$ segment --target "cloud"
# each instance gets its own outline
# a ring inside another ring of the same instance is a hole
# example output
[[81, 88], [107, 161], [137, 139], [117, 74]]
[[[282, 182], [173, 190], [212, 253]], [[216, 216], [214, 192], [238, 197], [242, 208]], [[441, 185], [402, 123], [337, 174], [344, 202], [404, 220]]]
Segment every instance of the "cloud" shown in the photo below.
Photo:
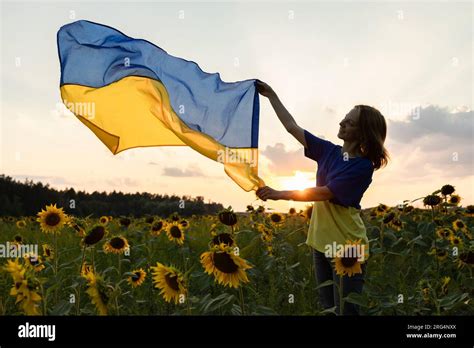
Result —
[[310, 160], [305, 157], [303, 148], [292, 151], [287, 151], [284, 144], [280, 143], [277, 143], [273, 146], [268, 146], [263, 150], [260, 153], [270, 160], [269, 168], [275, 175], [288, 176], [293, 176], [295, 171], [307, 171], [314, 172], [317, 164], [314, 161]]
[[204, 175], [200, 169], [200, 168], [194, 165], [189, 167], [191, 168], [187, 169], [183, 169], [185, 170], [175, 167], [165, 167], [163, 170], [163, 175], [165, 176], [178, 177], [199, 177], [204, 176]]
[[389, 120], [387, 146], [389, 153], [394, 153], [393, 160], [399, 161], [398, 174], [409, 180], [420, 176], [439, 175], [449, 177], [462, 177], [473, 173], [473, 160], [472, 149], [474, 111], [456, 111], [451, 112], [446, 108], [432, 106], [420, 109], [420, 117], [416, 119], [408, 115], [404, 120], [398, 121]]
[[107, 184], [113, 187], [136, 187], [140, 185], [140, 183], [136, 180], [131, 179], [127, 177], [123, 178], [119, 178], [109, 179], [105, 181]]

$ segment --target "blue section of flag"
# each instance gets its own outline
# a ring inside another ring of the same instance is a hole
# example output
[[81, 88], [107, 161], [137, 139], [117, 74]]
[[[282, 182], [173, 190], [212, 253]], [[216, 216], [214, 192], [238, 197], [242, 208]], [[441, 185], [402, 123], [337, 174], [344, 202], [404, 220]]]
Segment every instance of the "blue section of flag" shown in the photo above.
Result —
[[61, 64], [61, 84], [75, 84], [98, 88], [103, 87], [128, 76], [138, 76], [147, 77], [161, 81], [168, 91], [171, 105], [176, 114], [191, 128], [208, 135], [223, 145], [230, 147], [243, 148], [258, 147], [259, 102], [254, 79], [229, 83], [223, 82], [218, 72], [211, 74], [202, 71], [196, 63], [170, 55], [159, 47], [145, 40], [131, 38], [113, 28], [88, 21], [81, 20], [64, 26], [58, 32], [58, 47]]

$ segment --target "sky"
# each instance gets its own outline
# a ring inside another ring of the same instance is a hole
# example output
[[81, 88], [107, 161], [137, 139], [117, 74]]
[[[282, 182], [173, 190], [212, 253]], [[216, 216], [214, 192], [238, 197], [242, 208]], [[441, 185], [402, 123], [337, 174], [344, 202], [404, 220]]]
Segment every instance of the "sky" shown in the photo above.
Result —
[[[220, 72], [222, 79], [227, 82], [257, 78], [271, 85], [300, 126], [314, 134], [342, 146], [342, 141], [337, 138], [338, 124], [355, 104], [366, 104], [378, 108], [386, 119], [388, 130], [385, 146], [391, 158], [388, 166], [374, 173], [372, 183], [361, 201], [362, 209], [382, 203], [392, 205], [424, 196], [447, 184], [454, 185], [463, 206], [474, 203], [473, 128], [473, 2], [366, 2], [344, 1], [295, 2], [269, 1], [257, 3], [239, 2], [119, 2], [115, 1], [59, 2], [1, 2], [1, 66], [0, 172], [22, 181], [26, 178], [47, 183], [58, 189], [69, 187], [90, 192], [103, 191], [144, 192], [197, 196], [243, 211], [247, 204], [260, 204], [254, 192], [245, 192], [225, 174], [222, 164], [215, 162], [187, 147], [156, 147], [132, 149], [113, 155], [88, 128], [62, 106], [59, 91], [60, 74], [56, 43], [56, 32], [63, 25], [82, 18], [114, 27], [129, 36], [149, 40], [173, 55], [197, 62], [205, 72]], [[266, 98], [260, 96], [259, 175], [267, 185], [280, 190], [315, 187], [317, 163], [303, 156], [303, 148], [283, 127]], [[301, 208], [310, 204], [287, 201], [266, 201], [267, 208], [284, 211], [291, 207]]]

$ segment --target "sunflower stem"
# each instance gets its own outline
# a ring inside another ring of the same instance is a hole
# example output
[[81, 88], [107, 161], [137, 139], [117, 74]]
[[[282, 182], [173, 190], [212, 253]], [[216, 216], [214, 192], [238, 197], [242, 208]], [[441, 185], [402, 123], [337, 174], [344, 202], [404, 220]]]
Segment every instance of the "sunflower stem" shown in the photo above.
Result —
[[242, 286], [241, 285], [239, 288], [240, 299], [241, 311], [241, 315], [245, 315], [245, 311], [244, 306], [245, 308], [244, 301]]
[[82, 269], [84, 264], [85, 254], [86, 245], [84, 244], [82, 252], [82, 259], [81, 264], [79, 269], [79, 273], [81, 276]]
[[119, 254], [121, 253], [117, 254], [118, 258], [118, 266], [119, 282], [121, 279], [121, 274], [122, 276], [121, 269], [121, 254]]
[[91, 253], [92, 269], [95, 274], [95, 263], [94, 258], [95, 250], [95, 246], [92, 246]]
[[343, 297], [343, 276], [341, 275], [339, 275], [339, 290], [338, 288], [339, 294], [339, 313], [342, 317], [343, 313], [344, 302]]
[[42, 300], [43, 317], [44, 316], [48, 315], [47, 314], [46, 299], [44, 295], [44, 289], [42, 284], [40, 282], [40, 288]]

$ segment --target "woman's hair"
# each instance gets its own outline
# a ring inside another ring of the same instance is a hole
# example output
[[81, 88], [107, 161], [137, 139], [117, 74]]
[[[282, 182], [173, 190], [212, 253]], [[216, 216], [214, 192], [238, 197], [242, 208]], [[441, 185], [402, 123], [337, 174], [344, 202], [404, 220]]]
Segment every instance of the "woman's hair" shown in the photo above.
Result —
[[384, 147], [384, 143], [386, 136], [387, 128], [384, 116], [376, 109], [370, 106], [364, 105], [356, 105], [355, 108], [359, 109], [360, 115], [359, 113], [360, 143], [360, 147], [361, 153], [372, 161], [375, 171], [387, 165], [389, 159], [389, 155], [387, 151]]

